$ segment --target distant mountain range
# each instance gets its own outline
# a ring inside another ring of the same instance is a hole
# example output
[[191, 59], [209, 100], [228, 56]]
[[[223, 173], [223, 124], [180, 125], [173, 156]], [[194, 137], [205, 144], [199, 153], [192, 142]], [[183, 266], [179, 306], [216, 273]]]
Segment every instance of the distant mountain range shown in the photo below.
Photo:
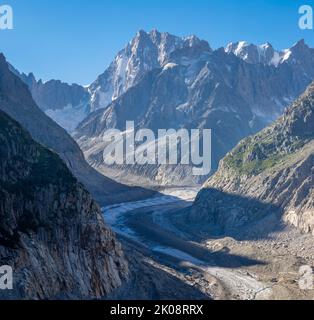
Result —
[[104, 147], [102, 136], [107, 129], [115, 128], [125, 131], [125, 120], [134, 120], [136, 129], [147, 128], [155, 131], [159, 128], [187, 128], [212, 129], [212, 159], [213, 171], [217, 169], [219, 160], [243, 138], [257, 132], [279, 117], [287, 106], [304, 91], [314, 78], [314, 49], [310, 48], [301, 40], [289, 49], [279, 52], [268, 43], [261, 45], [249, 44], [245, 42], [231, 43], [225, 48], [213, 50], [207, 42], [194, 36], [182, 38], [155, 30], [148, 33], [142, 30], [119, 53], [107, 69], [88, 87], [69, 85], [53, 80], [45, 83], [35, 80], [33, 75], [19, 75], [28, 85], [36, 102], [48, 115], [73, 134], [83, 151], [88, 162], [98, 170], [124, 182], [137, 181], [143, 184], [191, 184], [203, 182], [206, 178], [192, 177], [190, 166], [113, 166], [109, 167], [103, 162], [102, 155]]
[[76, 127], [90, 112], [90, 95], [87, 89], [77, 84], [71, 84], [64, 83], [59, 80], [52, 80], [45, 82], [36, 79], [33, 73], [27, 75], [18, 71], [11, 65], [9, 65], [10, 70], [22, 80], [28, 87], [32, 94], [32, 96], [37, 105], [51, 118], [70, 133], [73, 132]]
[[228, 44], [225, 50], [228, 53], [232, 53], [238, 57], [242, 59], [248, 63], [255, 64], [261, 64], [278, 67], [280, 65], [284, 63], [300, 64], [302, 61], [303, 67], [309, 67], [309, 70], [313, 70], [313, 49], [309, 48], [305, 43], [303, 39], [298, 42], [292, 48], [281, 51], [276, 51], [270, 43], [266, 43], [261, 45], [256, 45], [248, 43], [244, 41], [233, 43]]

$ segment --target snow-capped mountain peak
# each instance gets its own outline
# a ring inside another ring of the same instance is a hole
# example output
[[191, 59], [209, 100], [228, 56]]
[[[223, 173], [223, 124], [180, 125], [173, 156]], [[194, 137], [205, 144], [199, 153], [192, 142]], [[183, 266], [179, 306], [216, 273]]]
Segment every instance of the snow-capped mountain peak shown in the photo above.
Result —
[[284, 63], [294, 63], [298, 62], [302, 63], [303, 60], [305, 60], [305, 55], [308, 59], [312, 53], [313, 49], [309, 48], [306, 44], [304, 40], [302, 39], [292, 46], [291, 48], [280, 51], [275, 50], [270, 43], [266, 43], [261, 45], [257, 45], [253, 44], [243, 41], [233, 43], [229, 43], [225, 49], [225, 53], [232, 53], [248, 63], [255, 64], [260, 63], [266, 65], [272, 65], [277, 67]]
[[275, 50], [270, 43], [267, 43], [259, 45], [255, 45], [244, 41], [233, 43], [229, 43], [224, 51], [227, 53], [233, 53], [238, 57], [249, 63], [256, 64], [256, 63], [267, 64], [267, 65], [272, 64], [272, 60], [275, 54]]
[[91, 105], [93, 110], [106, 107], [129, 89], [138, 83], [141, 78], [148, 72], [156, 68], [160, 68], [170, 62], [170, 58], [173, 53], [178, 50], [192, 48], [199, 50], [210, 51], [211, 49], [208, 43], [200, 39], [194, 35], [187, 37], [178, 37], [166, 32], [160, 32], [154, 28], [151, 32], [146, 32], [143, 30], [138, 31], [136, 35], [127, 45], [124, 49], [119, 52], [115, 59], [106, 71], [98, 77], [96, 81], [90, 85], [89, 90], [92, 97], [92, 101]]

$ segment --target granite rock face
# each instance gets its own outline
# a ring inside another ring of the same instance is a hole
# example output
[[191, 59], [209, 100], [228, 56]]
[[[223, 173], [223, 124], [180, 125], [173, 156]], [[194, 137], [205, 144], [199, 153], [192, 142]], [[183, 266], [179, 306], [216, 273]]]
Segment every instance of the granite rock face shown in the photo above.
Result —
[[8, 265], [12, 267], [14, 280], [13, 290], [0, 291], [0, 299], [82, 299], [103, 298], [112, 293], [114, 289], [118, 288], [128, 276], [128, 268], [119, 244], [111, 230], [105, 226], [100, 209], [85, 189], [70, 172], [59, 156], [36, 142], [30, 136], [19, 124], [0, 110], [0, 260], [0, 265]]

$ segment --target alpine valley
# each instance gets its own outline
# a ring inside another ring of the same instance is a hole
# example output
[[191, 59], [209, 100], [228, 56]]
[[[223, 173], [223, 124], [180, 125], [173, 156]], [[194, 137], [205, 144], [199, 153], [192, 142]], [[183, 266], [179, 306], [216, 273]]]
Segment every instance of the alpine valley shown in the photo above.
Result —
[[[314, 267], [314, 52], [302, 39], [288, 49], [278, 51], [269, 43], [257, 45], [242, 41], [228, 44], [225, 48], [212, 49], [208, 42], [195, 36], [179, 37], [165, 32], [140, 30], [90, 86], [68, 84], [58, 80], [41, 81], [32, 73], [27, 75], [18, 70], [0, 54], [0, 265], [12, 266], [14, 273], [13, 291], [0, 291], [0, 299], [171, 299], [186, 300], [225, 299], [308, 299], [313, 297], [313, 289], [303, 290], [299, 287], [300, 267]], [[212, 172], [205, 176], [193, 176], [193, 164], [119, 164], [107, 165], [103, 158], [103, 152], [107, 144], [103, 137], [109, 129], [117, 129], [126, 136], [128, 120], [134, 122], [134, 130], [150, 129], [158, 141], [158, 129], [212, 129]], [[117, 304], [116, 314], [127, 312]], [[143, 314], [141, 309], [131, 309], [135, 314]]]

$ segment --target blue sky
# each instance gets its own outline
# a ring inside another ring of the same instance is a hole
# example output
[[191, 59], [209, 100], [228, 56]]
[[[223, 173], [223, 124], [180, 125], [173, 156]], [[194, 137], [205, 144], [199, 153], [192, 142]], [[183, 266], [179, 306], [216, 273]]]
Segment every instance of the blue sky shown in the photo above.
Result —
[[298, 9], [300, 5], [307, 4], [314, 5], [314, 0], [163, 0], [0, 0], [0, 4], [11, 4], [14, 11], [14, 30], [0, 31], [0, 49], [14, 66], [26, 73], [32, 71], [39, 78], [46, 80], [53, 78], [69, 82], [75, 82], [85, 85], [93, 81], [108, 65], [115, 55], [135, 34], [139, 29], [150, 30], [154, 28], [181, 36], [194, 34], [208, 41], [213, 48], [224, 46], [231, 41], [244, 40], [255, 43], [271, 42], [275, 48], [281, 49], [289, 47], [299, 39], [304, 38], [308, 44], [314, 47], [314, 30], [301, 31], [298, 27]]

